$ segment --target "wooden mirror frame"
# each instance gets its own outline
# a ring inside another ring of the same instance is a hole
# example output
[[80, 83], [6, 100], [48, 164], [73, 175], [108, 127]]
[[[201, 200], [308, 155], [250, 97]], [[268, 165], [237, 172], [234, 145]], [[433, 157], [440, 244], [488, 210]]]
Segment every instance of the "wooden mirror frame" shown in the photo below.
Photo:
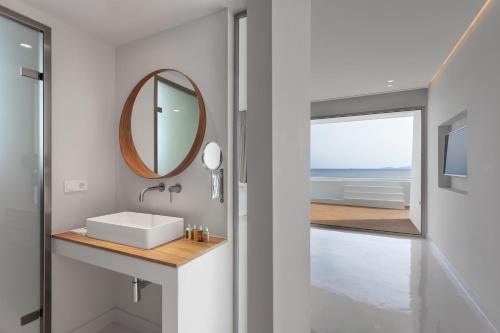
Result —
[[[206, 129], [206, 112], [204, 100], [198, 87], [194, 81], [188, 76], [182, 72], [175, 69], [159, 69], [148, 74], [137, 83], [129, 95], [124, 105], [121, 115], [119, 129], [119, 142], [122, 155], [126, 163], [133, 172], [142, 177], [150, 179], [156, 179], [173, 177], [179, 174], [187, 168], [193, 161], [200, 150], [203, 142]], [[173, 170], [165, 175], [159, 175], [148, 167], [141, 158], [136, 150], [132, 135], [132, 114], [135, 101], [140, 91], [147, 81], [155, 76], [166, 72], [172, 72], [180, 74], [190, 82], [195, 92], [199, 107], [199, 118], [198, 129], [192, 147], [182, 162]]]

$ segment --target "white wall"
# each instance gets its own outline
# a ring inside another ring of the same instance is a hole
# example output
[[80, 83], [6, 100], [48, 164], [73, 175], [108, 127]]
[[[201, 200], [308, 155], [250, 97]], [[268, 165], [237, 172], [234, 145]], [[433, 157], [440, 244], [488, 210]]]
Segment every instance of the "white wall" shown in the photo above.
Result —
[[[116, 51], [116, 121], [120, 116], [123, 105], [128, 95], [137, 82], [148, 73], [156, 69], [173, 68], [183, 71], [198, 84], [206, 104], [207, 120], [207, 127], [204, 144], [210, 141], [216, 141], [220, 144], [224, 154], [224, 169], [228, 167], [227, 150], [227, 84], [228, 59], [226, 53], [227, 47], [228, 13], [223, 11], [212, 15], [119, 47]], [[124, 162], [117, 144], [118, 196], [120, 209], [127, 209], [142, 212], [152, 212], [184, 217], [185, 223], [208, 226], [213, 235], [227, 236], [226, 206], [210, 199], [210, 172], [203, 168], [199, 154], [188, 168], [178, 176], [163, 180], [167, 186], [179, 183], [183, 186], [182, 192], [175, 195], [171, 204], [168, 193], [151, 192], [146, 194], [145, 202], [139, 204], [138, 195], [144, 187], [158, 184], [160, 180], [148, 180], [135, 175]]]
[[[113, 47], [86, 35], [60, 20], [38, 11], [18, 0], [0, 0], [0, 4], [49, 26], [52, 28], [52, 223], [54, 233], [83, 225], [86, 217], [112, 212], [116, 207], [115, 179], [116, 141], [116, 118], [114, 112], [114, 101], [115, 54]], [[53, 277], [53, 333], [65, 333], [85, 323], [113, 307], [112, 273], [53, 255], [52, 273]], [[63, 180], [68, 179], [82, 179], [89, 179], [89, 188], [87, 192], [67, 195], [63, 193]]]
[[[206, 105], [207, 119], [207, 129], [204, 142], [215, 141], [221, 145], [224, 158], [226, 200], [224, 204], [211, 200], [210, 184], [210, 173], [202, 166], [199, 153], [191, 165], [182, 173], [175, 177], [162, 180], [168, 186], [180, 183], [183, 188], [181, 194], [174, 194], [173, 203], [169, 202], [169, 193], [148, 192], [143, 203], [138, 203], [138, 195], [143, 188], [158, 184], [161, 180], [148, 180], [135, 175], [125, 163], [116, 144], [117, 188], [119, 209], [143, 212], [150, 212], [184, 217], [185, 223], [208, 226], [212, 235], [219, 235], [231, 239], [232, 233], [229, 208], [232, 204], [231, 193], [227, 192], [231, 187], [231, 174], [227, 172], [232, 160], [228, 138], [231, 132], [228, 112], [232, 113], [232, 104], [230, 99], [233, 87], [230, 79], [232, 66], [230, 57], [232, 38], [231, 33], [233, 18], [229, 11], [223, 11], [197, 20], [118, 47], [116, 51], [116, 105], [115, 120], [119, 119], [123, 105], [128, 95], [137, 82], [148, 73], [154, 70], [164, 68], [174, 68], [182, 71], [192, 78], [200, 88]], [[221, 304], [231, 304], [230, 308], [217, 309], [231, 330], [232, 318], [232, 240], [224, 246], [228, 270], [221, 278], [227, 280], [227, 293], [220, 295]], [[122, 297], [117, 297], [117, 306], [144, 318], [148, 308], [153, 310], [146, 319], [156, 322], [162, 320], [153, 309], [159, 306], [158, 299], [145, 297], [140, 305], [132, 305]], [[116, 293], [129, 295], [130, 291], [126, 280], [122, 278]], [[159, 292], [159, 285], [150, 287]]]
[[283, 0], [248, 0], [248, 103], [247, 126], [248, 174], [248, 332], [288, 332], [310, 332], [310, 304], [309, 193], [309, 140], [310, 118], [309, 76], [310, 72], [310, 0], [293, 1]]
[[[429, 92], [428, 145], [428, 235], [444, 253], [476, 294], [476, 300], [499, 330], [500, 328], [500, 289], [497, 284], [500, 280], [499, 248], [500, 222], [500, 157], [498, 146], [500, 135], [498, 128], [500, 120], [500, 68], [498, 57], [500, 46], [498, 39], [500, 28], [500, 4], [498, 0], [493, 0], [485, 14], [465, 42], [439, 77], [431, 84]], [[462, 194], [438, 187], [438, 126], [464, 110], [467, 110], [468, 134], [468, 194]]]

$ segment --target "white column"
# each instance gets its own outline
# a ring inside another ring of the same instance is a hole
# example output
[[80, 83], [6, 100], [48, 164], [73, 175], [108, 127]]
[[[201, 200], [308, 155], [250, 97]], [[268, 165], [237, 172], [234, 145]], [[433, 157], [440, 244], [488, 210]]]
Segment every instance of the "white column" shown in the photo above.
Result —
[[310, 100], [309, 93], [310, 59], [310, 0], [248, 0], [248, 113], [247, 117], [248, 181], [248, 333], [284, 333], [310, 333], [310, 279], [309, 218], [309, 178]]

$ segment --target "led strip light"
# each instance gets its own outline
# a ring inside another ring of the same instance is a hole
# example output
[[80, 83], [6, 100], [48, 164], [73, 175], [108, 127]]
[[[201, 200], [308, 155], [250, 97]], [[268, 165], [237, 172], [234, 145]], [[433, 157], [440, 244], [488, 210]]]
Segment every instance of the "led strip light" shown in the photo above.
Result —
[[468, 36], [477, 24], [481, 18], [492, 1], [493, 0], [486, 0], [486, 1], [476, 15], [463, 34], [457, 42], [444, 61], [433, 76], [429, 84], [430, 84], [440, 75], [458, 49], [462, 46]]

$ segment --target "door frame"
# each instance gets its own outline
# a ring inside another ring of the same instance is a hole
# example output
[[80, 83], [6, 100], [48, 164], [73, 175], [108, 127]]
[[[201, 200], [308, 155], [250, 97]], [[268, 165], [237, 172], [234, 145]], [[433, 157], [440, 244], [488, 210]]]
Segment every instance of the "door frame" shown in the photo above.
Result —
[[51, 290], [51, 235], [52, 231], [51, 226], [51, 28], [43, 24], [0, 5], [0, 15], [42, 33], [43, 37], [43, 122], [40, 126], [39, 139], [43, 144], [43, 153], [39, 157], [39, 170], [44, 170], [39, 175], [38, 183], [39, 183], [41, 205], [40, 224], [41, 263], [40, 280], [40, 333], [51, 333]]
[[245, 10], [234, 15], [234, 48], [233, 53], [234, 57], [233, 68], [234, 75], [233, 80], [234, 91], [233, 92], [233, 140], [233, 200], [233, 284], [233, 332], [238, 333], [240, 320], [239, 315], [240, 306], [239, 283], [240, 272], [239, 271], [239, 247], [240, 245], [239, 238], [239, 162], [238, 153], [240, 130], [238, 125], [240, 113], [239, 108], [239, 62], [240, 58], [239, 51], [239, 25], [240, 19], [247, 17], [247, 12]]
[[368, 111], [364, 111], [341, 114], [334, 114], [322, 116], [311, 116], [311, 120], [327, 119], [347, 117], [351, 117], [368, 115], [414, 111], [419, 110], [421, 111], [421, 231], [420, 235], [414, 235], [395, 233], [397, 235], [413, 236], [426, 238], [428, 229], [427, 226], [427, 155], [427, 110], [426, 106], [415, 106], [413, 107], [409, 107]]

